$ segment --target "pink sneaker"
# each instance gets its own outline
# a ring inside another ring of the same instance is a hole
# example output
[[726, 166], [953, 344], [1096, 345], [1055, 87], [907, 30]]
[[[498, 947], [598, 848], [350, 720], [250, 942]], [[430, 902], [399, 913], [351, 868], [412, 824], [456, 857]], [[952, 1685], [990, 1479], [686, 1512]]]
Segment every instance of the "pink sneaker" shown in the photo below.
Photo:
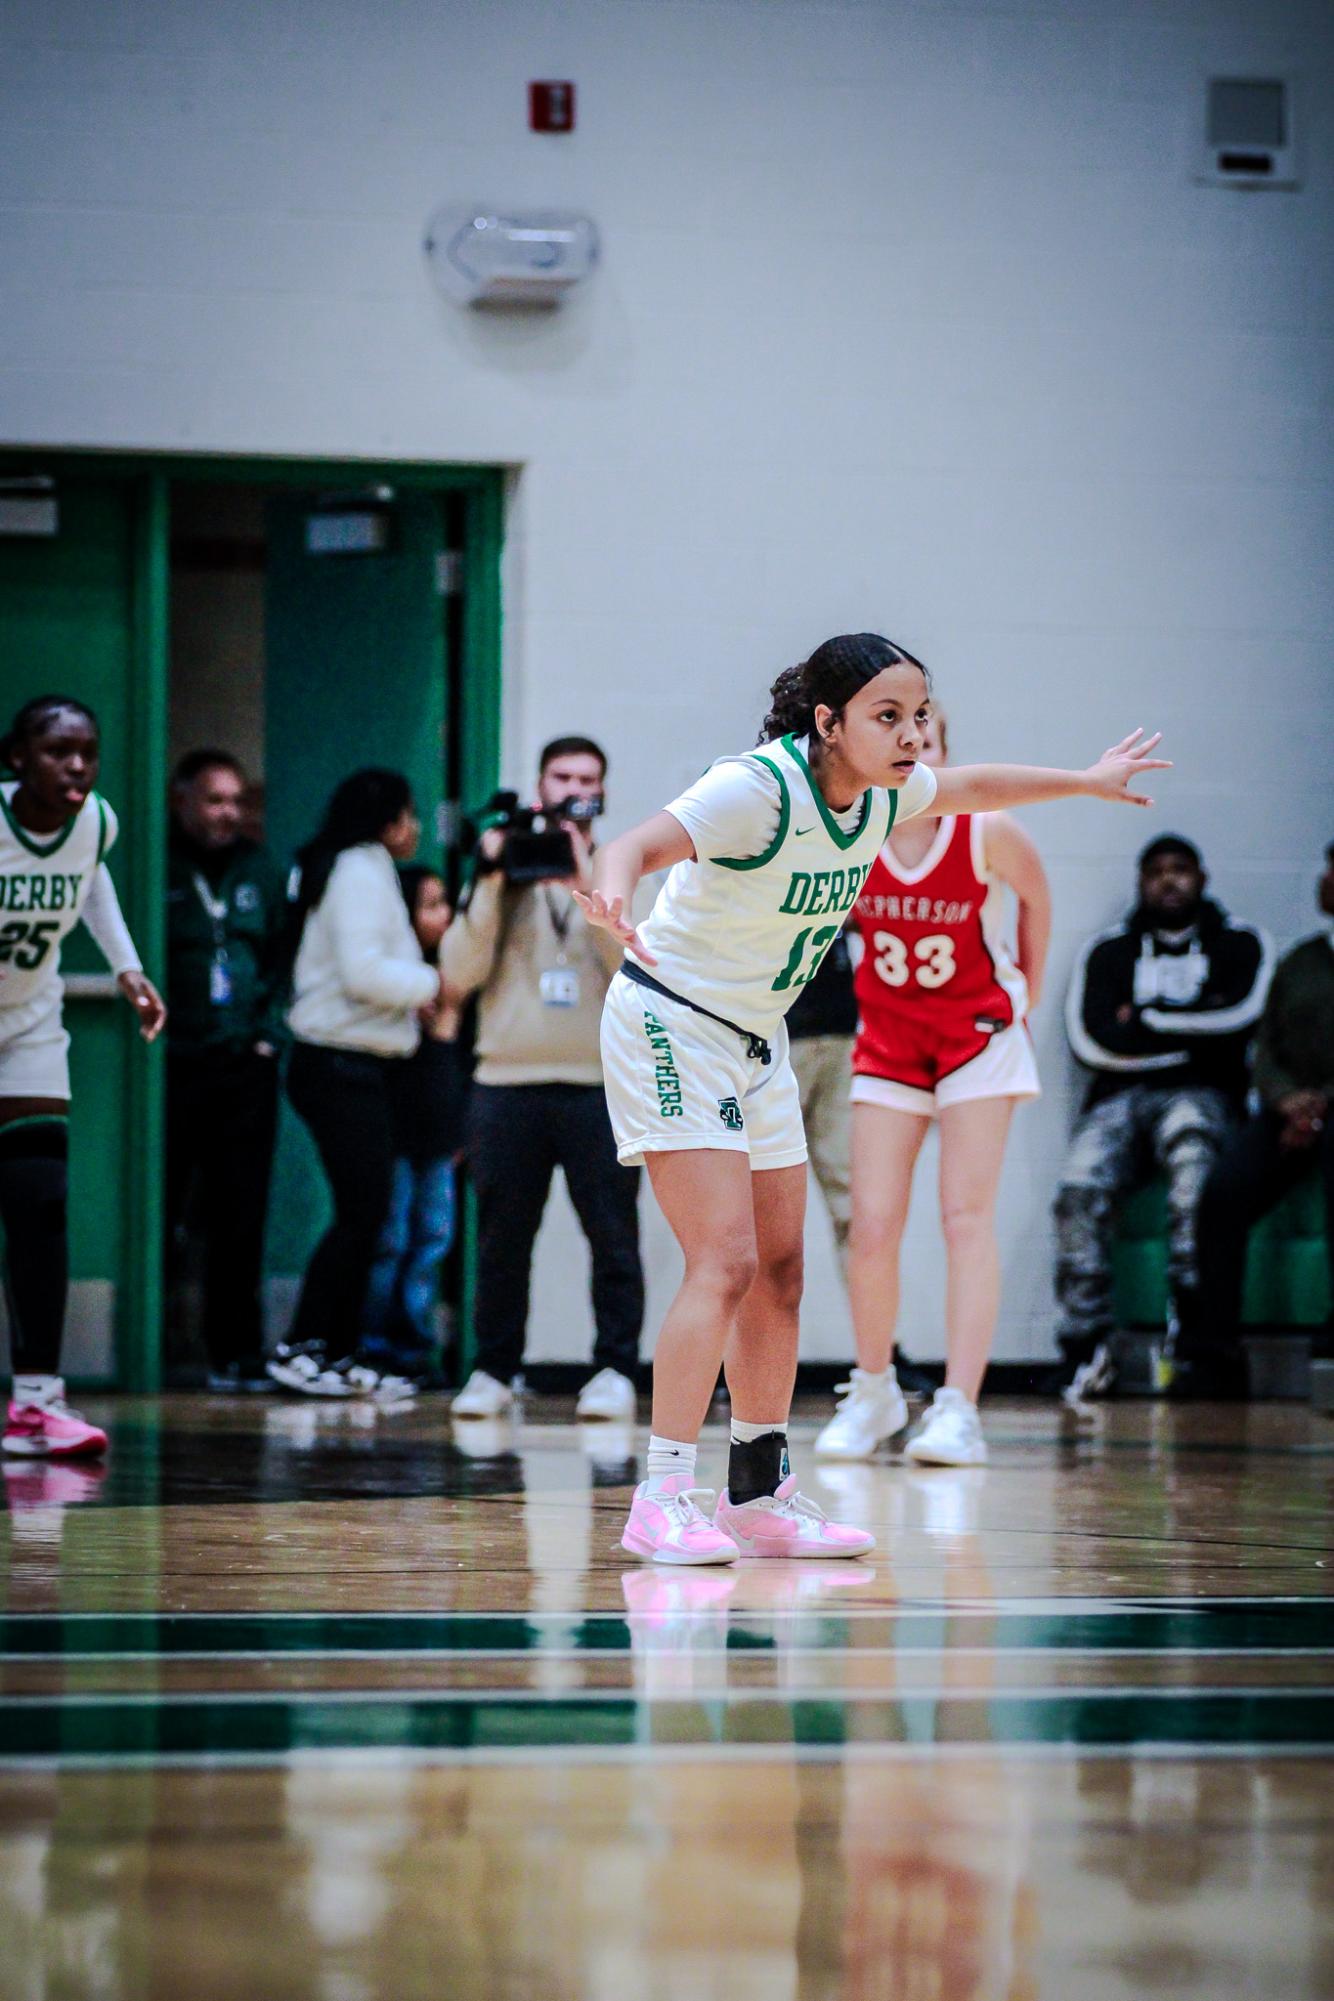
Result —
[[2, 1442], [4, 1451], [22, 1456], [47, 1458], [97, 1454], [106, 1451], [108, 1442], [105, 1431], [87, 1422], [60, 1399], [44, 1405], [10, 1403]]
[[742, 1555], [784, 1559], [858, 1557], [875, 1548], [875, 1538], [865, 1531], [846, 1525], [829, 1522], [819, 1507], [797, 1491], [796, 1475], [790, 1475], [772, 1496], [733, 1506], [725, 1490], [716, 1510], [716, 1525], [732, 1538]]
[[629, 1517], [620, 1544], [634, 1554], [665, 1564], [690, 1565], [730, 1563], [737, 1559], [737, 1544], [712, 1525], [701, 1512], [698, 1503], [713, 1500], [712, 1490], [692, 1488], [684, 1475], [670, 1478], [657, 1493], [649, 1496], [647, 1480], [636, 1488]]

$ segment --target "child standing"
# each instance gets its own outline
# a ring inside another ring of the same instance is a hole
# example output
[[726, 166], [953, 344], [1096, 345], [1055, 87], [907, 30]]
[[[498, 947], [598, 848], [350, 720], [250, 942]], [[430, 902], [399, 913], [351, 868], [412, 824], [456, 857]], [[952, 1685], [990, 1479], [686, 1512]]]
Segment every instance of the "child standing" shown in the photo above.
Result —
[[[395, 1162], [389, 1210], [369, 1282], [362, 1354], [373, 1369], [419, 1383], [430, 1377], [435, 1359], [435, 1308], [440, 1267], [455, 1242], [457, 1208], [456, 1163], [461, 1145], [467, 1086], [457, 1047], [460, 1008], [444, 1001], [423, 1012], [421, 1045], [408, 1061], [409, 1089], [401, 1155]], [[400, 868], [399, 881], [424, 959], [433, 964], [453, 914], [442, 877], [426, 866]]]
[[[918, 760], [931, 710], [926, 672], [917, 660], [877, 634], [832, 638], [775, 682], [758, 751], [720, 761], [669, 807], [599, 852], [591, 891], [579, 899], [589, 919], [620, 938], [630, 952], [608, 993], [602, 1026], [608, 1104], [623, 1164], [646, 1160], [654, 1193], [685, 1255], [685, 1277], [658, 1336], [648, 1476], [636, 1491], [622, 1546], [661, 1563], [728, 1563], [739, 1555], [793, 1557], [857, 1556], [875, 1546], [868, 1532], [831, 1523], [798, 1490], [788, 1464], [786, 1432], [796, 1365], [806, 1189], [806, 1147], [783, 1015], [833, 943], [893, 825], [923, 811], [979, 812], [1080, 794], [1146, 805], [1127, 788], [1139, 772], [1166, 767], [1138, 729], [1084, 771], [986, 765], [935, 774]], [[697, 1440], [722, 1360], [734, 1411], [727, 1486], [711, 1523], [694, 1482]], [[672, 870], [640, 932], [625, 917], [641, 876], [664, 867]]]

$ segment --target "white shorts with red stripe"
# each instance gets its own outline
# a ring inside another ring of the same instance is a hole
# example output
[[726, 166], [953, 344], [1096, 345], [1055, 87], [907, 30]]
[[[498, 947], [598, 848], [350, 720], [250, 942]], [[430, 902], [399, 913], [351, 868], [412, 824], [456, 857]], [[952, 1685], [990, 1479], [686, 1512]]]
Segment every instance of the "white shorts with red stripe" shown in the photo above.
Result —
[[979, 1054], [939, 1079], [932, 1090], [863, 1072], [853, 1077], [851, 1096], [853, 1104], [868, 1104], [934, 1118], [943, 1107], [972, 1100], [994, 1098], [1034, 1099], [1042, 1094], [1031, 1039], [1024, 1023], [1016, 1023], [997, 1032]]

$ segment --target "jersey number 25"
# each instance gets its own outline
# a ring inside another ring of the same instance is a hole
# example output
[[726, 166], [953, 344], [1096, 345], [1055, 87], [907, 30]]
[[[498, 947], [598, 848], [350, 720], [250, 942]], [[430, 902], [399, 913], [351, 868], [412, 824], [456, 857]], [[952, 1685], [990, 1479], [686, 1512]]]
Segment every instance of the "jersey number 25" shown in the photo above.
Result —
[[936, 934], [920, 938], [913, 943], [912, 958], [917, 964], [910, 966], [907, 942], [896, 933], [878, 932], [874, 934], [875, 969], [880, 978], [891, 987], [903, 987], [913, 976], [921, 987], [931, 989], [943, 986], [952, 978], [956, 970], [954, 940], [947, 934]]

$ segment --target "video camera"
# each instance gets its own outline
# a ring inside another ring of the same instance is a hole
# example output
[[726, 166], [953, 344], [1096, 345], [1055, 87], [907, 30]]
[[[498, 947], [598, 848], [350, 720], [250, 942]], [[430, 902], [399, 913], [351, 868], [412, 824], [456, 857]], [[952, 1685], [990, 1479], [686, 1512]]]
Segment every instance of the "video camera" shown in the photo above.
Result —
[[504, 830], [505, 840], [499, 856], [494, 859], [478, 854], [477, 875], [501, 869], [508, 883], [520, 885], [544, 880], [573, 877], [578, 873], [569, 833], [560, 823], [567, 820], [586, 827], [605, 811], [602, 796], [569, 798], [549, 809], [537, 809], [522, 805], [516, 792], [497, 791], [474, 819], [465, 823], [465, 851], [476, 850], [483, 834], [494, 829]]

